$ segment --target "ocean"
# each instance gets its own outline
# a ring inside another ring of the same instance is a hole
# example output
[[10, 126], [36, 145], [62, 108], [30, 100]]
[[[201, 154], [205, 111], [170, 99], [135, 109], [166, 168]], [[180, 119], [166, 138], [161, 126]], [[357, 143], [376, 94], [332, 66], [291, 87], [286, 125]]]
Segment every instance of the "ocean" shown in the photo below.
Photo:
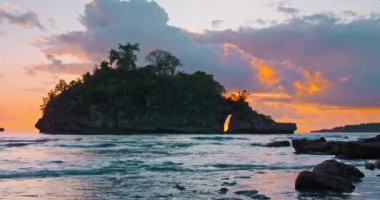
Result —
[[[187, 134], [165, 135], [49, 135], [33, 133], [0, 133], [0, 199], [82, 199], [86, 200], [109, 199], [150, 199], [154, 200], [165, 199], [221, 199], [226, 198], [249, 199], [244, 196], [235, 194], [236, 191], [247, 190], [255, 190], [261, 195], [274, 199], [380, 199], [380, 170], [371, 171], [364, 169], [364, 160], [338, 160], [358, 167], [365, 175], [363, 181], [356, 184], [356, 190], [352, 193], [343, 194], [335, 193], [311, 193], [299, 192], [294, 189], [294, 183], [298, 173], [304, 170], [311, 170], [313, 166], [325, 160], [335, 158], [330, 155], [296, 155], [292, 147], [271, 148], [261, 146], [271, 141], [286, 140], [290, 141], [295, 138], [317, 138], [322, 136], [329, 140], [354, 140], [361, 138], [374, 137], [377, 133], [355, 133], [275, 135], [191, 135]], [[228, 188], [226, 194], [219, 194], [220, 188]]]

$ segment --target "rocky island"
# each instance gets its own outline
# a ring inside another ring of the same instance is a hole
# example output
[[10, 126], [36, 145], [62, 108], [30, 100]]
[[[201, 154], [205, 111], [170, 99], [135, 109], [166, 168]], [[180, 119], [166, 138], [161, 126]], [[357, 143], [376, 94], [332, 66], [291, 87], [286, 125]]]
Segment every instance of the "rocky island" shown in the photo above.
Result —
[[[224, 96], [225, 90], [221, 84], [214, 80], [212, 75], [200, 71], [190, 74], [176, 71], [181, 64], [180, 60], [167, 51], [161, 50], [156, 50], [150, 53], [146, 58], [148, 65], [138, 67], [136, 63], [137, 59], [136, 53], [139, 49], [139, 45], [128, 43], [110, 51], [108, 61], [104, 61], [91, 73], [84, 74], [81, 78], [69, 83], [60, 80], [56, 87], [48, 93], [41, 108], [43, 115], [35, 125], [42, 133], [57, 134], [122, 134], [145, 133], [220, 133], [224, 132], [233, 133], [293, 133], [296, 129], [296, 123], [277, 123], [271, 117], [258, 113], [252, 109], [246, 101], [248, 93], [243, 91], [232, 94], [228, 97]], [[227, 117], [230, 123], [225, 123]]]
[[380, 132], [380, 123], [365, 123], [367, 124], [349, 125], [344, 126], [340, 127], [336, 127], [331, 129], [321, 129], [323, 130], [311, 131], [315, 133], [322, 132], [320, 133], [327, 132], [325, 133], [332, 132]]

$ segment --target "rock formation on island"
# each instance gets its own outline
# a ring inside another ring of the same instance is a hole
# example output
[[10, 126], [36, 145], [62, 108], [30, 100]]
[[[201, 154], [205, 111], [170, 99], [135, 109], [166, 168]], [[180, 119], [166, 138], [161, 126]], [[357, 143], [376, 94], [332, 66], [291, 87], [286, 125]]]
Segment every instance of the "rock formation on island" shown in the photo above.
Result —
[[[277, 123], [271, 117], [258, 113], [252, 109], [246, 101], [248, 93], [245, 91], [234, 93], [227, 97], [223, 96], [226, 89], [214, 79], [212, 75], [200, 71], [190, 74], [182, 72], [177, 72], [177, 67], [181, 66], [180, 60], [168, 52], [161, 50], [156, 50], [150, 53], [146, 58], [148, 65], [140, 67], [136, 65], [137, 57], [135, 53], [139, 50], [138, 44], [119, 45], [118, 49], [109, 51], [109, 61], [104, 61], [91, 73], [86, 73], [81, 78], [69, 83], [61, 80], [54, 89], [49, 92], [41, 108], [43, 115], [38, 121], [36, 126], [42, 133], [59, 134], [122, 134], [145, 133], [221, 133], [228, 126], [228, 133], [293, 133], [297, 126], [293, 123]], [[230, 116], [230, 123], [225, 125], [226, 117]]]
[[348, 125], [340, 127], [336, 127], [331, 129], [325, 129], [314, 131], [311, 132], [315, 132], [353, 132], [379, 132], [380, 134], [380, 123], [368, 123], [366, 124]]

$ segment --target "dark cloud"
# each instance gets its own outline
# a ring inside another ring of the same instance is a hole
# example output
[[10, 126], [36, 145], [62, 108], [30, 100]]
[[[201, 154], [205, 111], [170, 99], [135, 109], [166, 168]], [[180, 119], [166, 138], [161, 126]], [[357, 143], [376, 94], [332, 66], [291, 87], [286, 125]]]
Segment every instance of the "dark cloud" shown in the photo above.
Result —
[[221, 27], [221, 26], [224, 22], [224, 20], [213, 20], [211, 23], [212, 27], [216, 29], [222, 28]]
[[26, 28], [31, 28], [35, 27], [41, 29], [39, 30], [44, 30], [44, 28], [40, 22], [39, 19], [38, 14], [32, 11], [23, 12], [19, 12], [17, 9], [13, 8], [7, 4], [1, 4], [0, 2], [0, 23], [4, 21], [16, 26]]
[[282, 2], [278, 4], [277, 10], [282, 13], [289, 14], [293, 16], [297, 15], [299, 12], [299, 10], [295, 8], [290, 7], [285, 5], [285, 2]]

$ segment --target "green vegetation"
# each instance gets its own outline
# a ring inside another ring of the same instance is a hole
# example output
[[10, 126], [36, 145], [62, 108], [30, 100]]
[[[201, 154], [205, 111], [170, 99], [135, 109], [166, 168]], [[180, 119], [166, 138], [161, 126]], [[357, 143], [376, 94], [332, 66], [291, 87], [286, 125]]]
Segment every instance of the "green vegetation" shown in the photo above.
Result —
[[[109, 53], [109, 61], [104, 61], [91, 73], [85, 73], [81, 78], [69, 83], [60, 80], [56, 87], [48, 93], [47, 97], [43, 98], [43, 104], [41, 108], [43, 116], [35, 126], [42, 132], [51, 133], [61, 133], [65, 132], [74, 133], [93, 133], [108, 132], [112, 133], [127, 132], [216, 132], [222, 131], [222, 125], [227, 115], [234, 112], [240, 114], [240, 120], [249, 120], [260, 115], [251, 109], [246, 101], [248, 94], [245, 90], [226, 98], [222, 95], [225, 91], [224, 87], [214, 80], [212, 75], [200, 71], [190, 74], [176, 71], [181, 64], [180, 60], [167, 51], [161, 50], [156, 50], [150, 53], [146, 58], [148, 65], [140, 67], [136, 65], [137, 58], [136, 53], [139, 49], [139, 44], [129, 44], [120, 45], [117, 50], [112, 49]], [[271, 124], [273, 120], [263, 116]]]

